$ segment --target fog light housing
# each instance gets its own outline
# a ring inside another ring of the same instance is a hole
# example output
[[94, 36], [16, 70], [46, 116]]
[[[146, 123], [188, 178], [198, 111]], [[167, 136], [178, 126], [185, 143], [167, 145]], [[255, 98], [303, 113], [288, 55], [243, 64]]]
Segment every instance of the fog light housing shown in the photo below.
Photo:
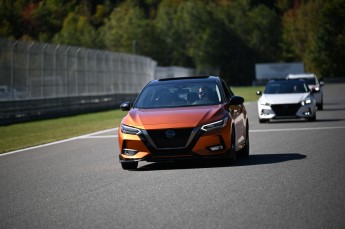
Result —
[[136, 150], [130, 149], [126, 149], [126, 148], [122, 150], [122, 154], [129, 155], [127, 156], [132, 156], [138, 153], [138, 151]]
[[268, 115], [272, 113], [273, 112], [269, 109], [262, 109], [261, 114], [266, 115]]
[[213, 146], [209, 147], [209, 150], [213, 152], [216, 151], [222, 150], [224, 147], [221, 145], [215, 145], [217, 146]]

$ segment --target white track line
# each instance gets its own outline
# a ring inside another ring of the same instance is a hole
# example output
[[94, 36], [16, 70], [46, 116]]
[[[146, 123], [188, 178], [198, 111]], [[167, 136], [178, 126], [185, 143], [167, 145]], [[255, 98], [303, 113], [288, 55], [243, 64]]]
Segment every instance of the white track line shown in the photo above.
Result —
[[276, 132], [289, 131], [293, 131], [310, 130], [323, 130], [340, 129], [345, 129], [345, 126], [339, 126], [337, 127], [320, 127], [304, 128], [293, 128], [277, 129], [270, 129], [256, 130], [252, 130], [248, 131], [251, 133], [264, 132]]
[[77, 138], [79, 139], [93, 139], [108, 138], [116, 138], [119, 136], [117, 135], [102, 135], [100, 136], [87, 136]]
[[[117, 128], [111, 128], [113, 129], [109, 129], [96, 132], [87, 134], [85, 135], [75, 137], [58, 141], [53, 142], [40, 145], [27, 148], [22, 149], [9, 152], [1, 154], [0, 153], [0, 157], [25, 151], [29, 150], [36, 149], [48, 146], [54, 145], [71, 141], [80, 139], [94, 137], [98, 137], [92, 135], [96, 135], [112, 131], [116, 131], [119, 129]], [[100, 135], [99, 137], [101, 137]]]

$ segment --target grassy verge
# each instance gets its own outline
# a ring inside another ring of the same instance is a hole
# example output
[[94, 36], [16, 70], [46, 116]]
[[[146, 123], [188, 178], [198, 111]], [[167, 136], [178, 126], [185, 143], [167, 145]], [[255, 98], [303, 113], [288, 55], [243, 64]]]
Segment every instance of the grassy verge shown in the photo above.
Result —
[[[64, 139], [102, 130], [117, 127], [123, 117], [126, 113], [119, 110], [114, 110], [112, 111], [100, 112], [60, 118], [29, 122], [25, 123], [16, 124], [8, 126], [0, 126], [0, 153], [2, 153], [28, 147]], [[255, 92], [264, 88], [262, 87], [233, 87], [232, 90], [237, 95], [243, 96], [246, 101], [256, 101], [258, 98]]]
[[231, 88], [235, 95], [237, 95], [241, 96], [245, 98], [245, 102], [257, 101], [259, 97], [256, 95], [256, 91], [260, 90], [262, 91], [264, 90], [264, 86], [257, 86], [253, 87], [231, 87]]
[[117, 127], [120, 121], [125, 114], [125, 113], [119, 110], [112, 110], [114, 111], [109, 111], [93, 113], [60, 118], [29, 122], [16, 124], [8, 126], [0, 126], [0, 153], [6, 152], [23, 148], [60, 140], [106, 129]]

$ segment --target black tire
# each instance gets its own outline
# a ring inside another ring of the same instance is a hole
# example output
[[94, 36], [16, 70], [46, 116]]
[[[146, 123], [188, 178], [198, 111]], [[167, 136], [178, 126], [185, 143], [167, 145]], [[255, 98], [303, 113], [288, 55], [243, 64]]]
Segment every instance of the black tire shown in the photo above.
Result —
[[316, 121], [316, 113], [315, 111], [313, 117], [309, 118], [308, 117], [308, 121], [309, 121], [311, 122]]
[[229, 162], [230, 164], [235, 163], [237, 157], [236, 152], [236, 135], [235, 128], [236, 127], [232, 126], [231, 139], [231, 147], [229, 151], [230, 158]]
[[246, 135], [245, 145], [238, 153], [238, 155], [242, 157], [248, 157], [250, 152], [250, 148], [249, 135], [249, 126], [247, 122]]
[[323, 110], [323, 96], [321, 99], [321, 103], [317, 104], [317, 109], [319, 110]]
[[259, 119], [259, 123], [265, 123], [269, 121], [265, 119]]
[[121, 164], [123, 169], [126, 170], [132, 170], [137, 169], [138, 163], [139, 162], [122, 162]]

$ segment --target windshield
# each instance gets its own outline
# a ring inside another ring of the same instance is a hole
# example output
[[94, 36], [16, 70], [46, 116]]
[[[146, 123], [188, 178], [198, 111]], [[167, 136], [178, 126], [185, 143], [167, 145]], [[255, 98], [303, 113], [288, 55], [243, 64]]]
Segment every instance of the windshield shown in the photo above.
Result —
[[295, 93], [304, 93], [309, 92], [309, 89], [307, 85], [302, 81], [286, 80], [288, 81], [276, 81], [268, 83], [265, 89], [264, 93], [267, 94], [276, 94]]
[[222, 102], [222, 97], [219, 88], [215, 82], [190, 82], [172, 81], [170, 82], [165, 81], [155, 84], [149, 85], [143, 89], [136, 102], [133, 107], [140, 108], [156, 108], [173, 107], [190, 106], [209, 105], [213, 105], [218, 104]]
[[308, 85], [316, 85], [317, 84], [315, 78], [300, 78], [304, 80], [305, 80]]

